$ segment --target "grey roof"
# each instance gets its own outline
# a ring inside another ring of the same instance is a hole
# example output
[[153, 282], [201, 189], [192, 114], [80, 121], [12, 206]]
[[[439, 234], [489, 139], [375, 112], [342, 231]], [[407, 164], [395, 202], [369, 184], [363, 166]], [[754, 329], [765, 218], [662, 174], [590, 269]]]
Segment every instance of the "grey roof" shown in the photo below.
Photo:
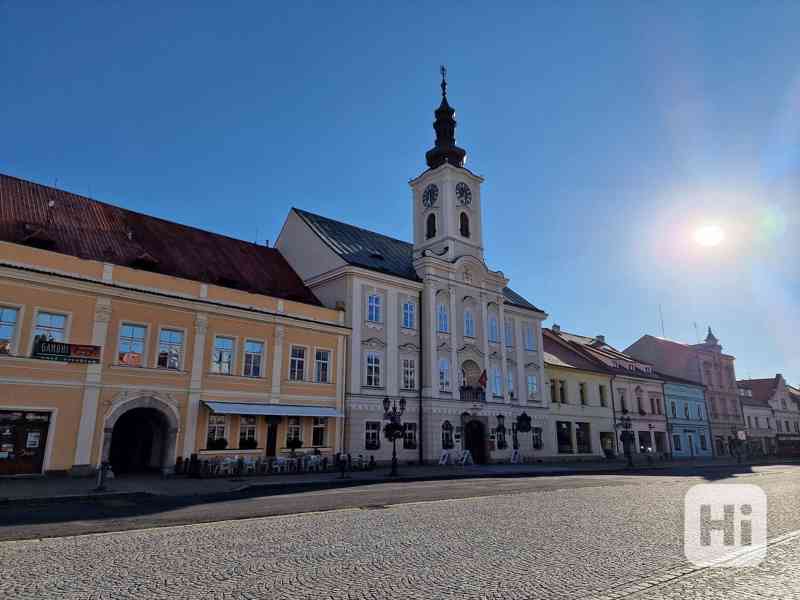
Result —
[[[295, 212], [331, 249], [335, 253], [349, 264], [417, 282], [421, 281], [413, 266], [413, 244], [299, 209], [293, 208]], [[506, 287], [502, 290], [506, 301], [511, 305], [540, 312], [544, 312], [510, 288]]]

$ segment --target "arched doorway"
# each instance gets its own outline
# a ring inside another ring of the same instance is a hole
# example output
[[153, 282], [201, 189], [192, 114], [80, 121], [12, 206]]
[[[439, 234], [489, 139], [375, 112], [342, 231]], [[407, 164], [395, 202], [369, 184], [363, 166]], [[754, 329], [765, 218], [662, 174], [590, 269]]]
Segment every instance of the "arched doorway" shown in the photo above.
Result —
[[154, 471], [159, 471], [164, 463], [164, 456], [168, 426], [164, 414], [154, 408], [135, 408], [126, 412], [118, 419], [113, 428], [109, 458], [114, 473], [118, 475], [128, 473]]
[[464, 448], [470, 451], [473, 461], [477, 464], [481, 464], [485, 463], [487, 459], [486, 442], [486, 430], [484, 425], [481, 421], [475, 420], [469, 420], [464, 427]]
[[115, 474], [159, 470], [163, 475], [174, 472], [179, 424], [179, 416], [176, 408], [165, 401], [153, 396], [144, 396], [125, 401], [117, 405], [105, 419], [103, 443], [101, 453], [101, 461], [110, 463]]

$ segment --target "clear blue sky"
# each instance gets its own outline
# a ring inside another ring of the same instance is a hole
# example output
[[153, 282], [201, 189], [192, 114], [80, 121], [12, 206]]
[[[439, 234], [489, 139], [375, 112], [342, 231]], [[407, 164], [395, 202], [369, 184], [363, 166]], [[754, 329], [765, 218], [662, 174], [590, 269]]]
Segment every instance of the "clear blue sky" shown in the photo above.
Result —
[[[0, 2], [0, 170], [151, 214], [246, 239], [274, 239], [291, 205], [410, 240], [410, 180], [421, 172], [433, 138], [432, 113], [438, 102], [438, 65], [450, 67], [450, 100], [458, 112], [458, 142], [470, 152], [469, 167], [486, 178], [483, 192], [486, 253], [489, 264], [511, 278], [512, 286], [542, 307], [565, 329], [591, 335], [602, 333], [621, 349], [645, 333], [660, 334], [658, 306], [662, 304], [666, 337], [692, 342], [710, 324], [726, 350], [737, 357], [737, 376], [767, 377], [779, 372], [800, 385], [800, 5], [794, 3], [561, 2], [471, 3], [238, 3], [225, 10], [221, 4], [82, 2]], [[723, 227], [727, 239], [716, 248], [702, 248], [691, 240], [695, 228], [708, 222]]]

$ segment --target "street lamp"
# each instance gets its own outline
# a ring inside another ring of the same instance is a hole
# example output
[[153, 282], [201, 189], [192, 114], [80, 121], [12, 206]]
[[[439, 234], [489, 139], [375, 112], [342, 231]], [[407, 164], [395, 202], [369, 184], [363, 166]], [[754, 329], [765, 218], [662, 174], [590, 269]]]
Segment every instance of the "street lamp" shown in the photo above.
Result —
[[617, 423], [617, 427], [623, 430], [620, 437], [623, 443], [624, 454], [626, 458], [628, 468], [633, 466], [631, 447], [633, 441], [634, 435], [631, 431], [632, 427], [631, 417], [624, 415], [619, 418], [619, 422]]
[[394, 477], [398, 475], [397, 466], [396, 441], [403, 436], [403, 427], [401, 421], [401, 417], [404, 412], [406, 405], [405, 398], [401, 397], [399, 403], [399, 409], [396, 401], [392, 402], [388, 396], [383, 399], [384, 415], [384, 420], [390, 421], [384, 426], [384, 434], [387, 440], [392, 441], [392, 459], [390, 476]]

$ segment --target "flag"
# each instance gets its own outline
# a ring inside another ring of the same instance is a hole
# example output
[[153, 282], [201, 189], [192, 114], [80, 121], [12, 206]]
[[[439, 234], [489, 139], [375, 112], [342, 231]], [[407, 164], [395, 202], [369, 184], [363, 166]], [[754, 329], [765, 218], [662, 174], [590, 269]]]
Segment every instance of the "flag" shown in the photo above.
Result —
[[483, 371], [478, 381], [478, 383], [481, 387], [485, 389], [488, 381], [486, 370], [483, 370]]

